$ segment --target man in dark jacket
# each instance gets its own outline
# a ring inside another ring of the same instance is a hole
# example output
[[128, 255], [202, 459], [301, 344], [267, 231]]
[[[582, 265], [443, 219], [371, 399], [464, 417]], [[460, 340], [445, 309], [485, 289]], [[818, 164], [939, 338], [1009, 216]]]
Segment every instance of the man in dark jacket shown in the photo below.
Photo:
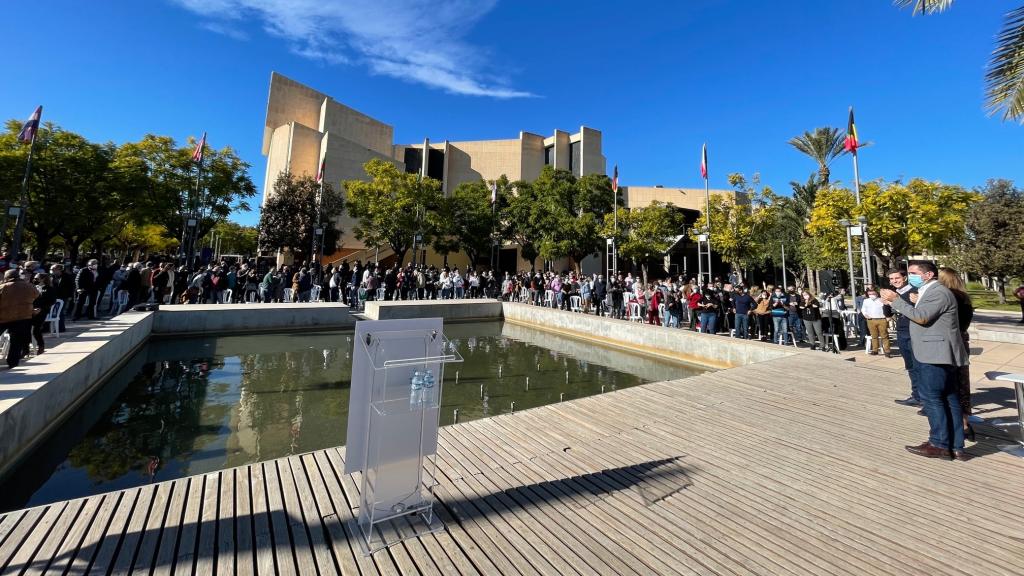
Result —
[[98, 261], [94, 259], [90, 259], [85, 267], [80, 269], [75, 279], [75, 284], [78, 301], [73, 318], [73, 320], [77, 320], [81, 318], [84, 307], [88, 319], [95, 319], [94, 311], [96, 306], [96, 301], [98, 281]]
[[35, 287], [20, 278], [19, 270], [11, 269], [5, 272], [3, 281], [0, 285], [0, 331], [6, 330], [9, 334], [9, 343], [6, 361], [9, 368], [14, 368], [19, 364], [25, 349], [28, 347], [31, 336], [32, 320], [34, 309], [34, 301], [39, 295]]
[[[908, 406], [918, 407], [922, 405], [918, 385], [918, 372], [912, 349], [910, 333], [910, 320], [904, 315], [896, 314], [897, 346], [902, 358], [911, 383], [911, 394], [908, 398], [901, 400], [896, 400], [897, 403]], [[892, 287], [905, 302], [912, 304], [909, 295], [917, 293], [917, 289], [909, 285], [905, 271], [897, 269], [888, 272], [888, 279]]]
[[607, 284], [603, 276], [604, 275], [598, 275], [591, 292], [592, 296], [592, 302], [596, 315], [601, 316], [606, 308]]
[[55, 264], [50, 268], [51, 276], [51, 285], [55, 293], [56, 298], [63, 302], [59, 323], [59, 327], [62, 332], [65, 330], [65, 319], [74, 296], [75, 290], [75, 280], [73, 275], [66, 271], [62, 264]]

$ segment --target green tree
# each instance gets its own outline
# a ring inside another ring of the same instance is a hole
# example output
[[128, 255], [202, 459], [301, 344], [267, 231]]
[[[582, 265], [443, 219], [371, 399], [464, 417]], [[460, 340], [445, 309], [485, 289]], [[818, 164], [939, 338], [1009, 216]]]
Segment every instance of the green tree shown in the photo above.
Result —
[[847, 257], [846, 229], [838, 222], [842, 219], [853, 220], [856, 207], [855, 196], [848, 190], [829, 187], [818, 191], [805, 229], [809, 236], [802, 242], [805, 261], [815, 269], [842, 269], [846, 267]]
[[439, 210], [442, 203], [441, 184], [438, 180], [400, 172], [394, 164], [375, 158], [363, 166], [371, 181], [348, 181], [344, 183], [347, 193], [349, 214], [359, 221], [353, 229], [355, 237], [369, 247], [391, 247], [400, 263], [412, 245], [416, 234], [422, 230], [425, 245], [431, 243], [435, 232], [430, 225], [431, 219], [419, 217]]
[[965, 271], [994, 278], [1000, 304], [1006, 304], [1005, 282], [1008, 277], [1024, 275], [1024, 190], [1015, 187], [1011, 180], [988, 180], [984, 187], [976, 190], [982, 199], [971, 206], [966, 219], [966, 237], [958, 245]]
[[531, 185], [539, 209], [533, 212], [532, 217], [538, 219], [540, 234], [539, 252], [542, 257], [551, 260], [564, 257], [569, 257], [577, 271], [581, 261], [587, 256], [599, 251], [604, 240], [601, 234], [602, 222], [605, 215], [611, 212], [613, 201], [613, 194], [610, 181], [606, 175], [588, 175], [578, 179], [570, 171], [558, 170], [546, 165], [540, 175]]
[[256, 189], [248, 175], [249, 164], [241, 160], [231, 147], [218, 150], [208, 147], [205, 152], [199, 194], [196, 196], [196, 168], [191, 159], [195, 144], [191, 138], [185, 146], [179, 147], [171, 137], [149, 134], [138, 142], [123, 144], [120, 150], [126, 173], [140, 172], [146, 176], [146, 189], [137, 199], [132, 215], [135, 220], [163, 224], [172, 236], [181, 238], [184, 225], [184, 214], [191, 208], [199, 214], [198, 237], [205, 236], [216, 223], [224, 220], [233, 212], [250, 210], [249, 199], [256, 195]]
[[819, 178], [822, 186], [828, 186], [830, 179], [830, 164], [837, 158], [846, 153], [843, 145], [845, 135], [837, 127], [817, 127], [813, 132], [807, 131], [790, 139], [788, 143], [796, 149], [808, 156], [817, 163]]
[[605, 237], [614, 237], [620, 255], [628, 259], [641, 268], [644, 283], [647, 282], [649, 262], [663, 257], [680, 233], [684, 223], [678, 211], [669, 205], [659, 202], [653, 202], [646, 207], [632, 209], [618, 208], [618, 229], [616, 234], [614, 224], [615, 214], [605, 214], [601, 234]]
[[[997, 44], [987, 67], [986, 80], [986, 106], [991, 114], [1000, 113], [1003, 120], [1015, 120], [1024, 122], [1024, 5], [1011, 10], [1006, 14], [1002, 29], [997, 37]], [[894, 0], [894, 4], [900, 8], [913, 7], [913, 14], [931, 14], [945, 11], [952, 6], [954, 0]]]
[[324, 253], [331, 253], [336, 249], [341, 233], [334, 224], [334, 219], [342, 214], [345, 207], [344, 198], [324, 181], [321, 197], [321, 185], [310, 175], [295, 176], [289, 172], [281, 172], [274, 185], [273, 192], [267, 199], [261, 211], [259, 227], [259, 246], [265, 250], [280, 250], [289, 249], [294, 253], [309, 256], [308, 260], [313, 260], [315, 256], [311, 254], [314, 231], [317, 221], [317, 204], [319, 198], [321, 219], [324, 230]]
[[[214, 225], [213, 231], [220, 240], [220, 252], [226, 254], [237, 254], [245, 256], [255, 255], [258, 248], [259, 228], [251, 226], [246, 226], [230, 221], [221, 221]], [[325, 228], [330, 226], [325, 220]]]
[[539, 246], [543, 241], [544, 236], [543, 215], [544, 209], [541, 204], [539, 195], [531, 183], [519, 181], [511, 185], [514, 190], [513, 194], [507, 196], [507, 202], [504, 206], [501, 213], [501, 220], [502, 228], [501, 237], [512, 241], [519, 245], [522, 258], [531, 263], [531, 268], [536, 269], [536, 260], [540, 254]]
[[510, 188], [510, 182], [504, 175], [492, 183], [497, 186], [497, 203], [492, 208], [490, 183], [481, 181], [461, 183], [448, 198], [443, 199], [441, 207], [435, 214], [436, 218], [433, 227], [435, 231], [433, 247], [439, 254], [447, 254], [453, 251], [461, 251], [467, 255], [472, 266], [492, 251], [492, 240], [497, 238], [500, 210], [506, 201]]

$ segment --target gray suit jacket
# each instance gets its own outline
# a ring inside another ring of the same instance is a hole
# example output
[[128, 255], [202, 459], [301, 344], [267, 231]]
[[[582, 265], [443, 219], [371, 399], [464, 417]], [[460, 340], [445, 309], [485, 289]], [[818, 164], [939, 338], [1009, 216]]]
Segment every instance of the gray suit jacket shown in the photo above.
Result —
[[911, 321], [910, 332], [913, 354], [918, 362], [929, 364], [964, 366], [968, 364], [968, 353], [964, 345], [959, 326], [956, 299], [952, 292], [940, 283], [933, 281], [915, 306], [899, 298], [890, 304], [892, 309], [904, 315]]

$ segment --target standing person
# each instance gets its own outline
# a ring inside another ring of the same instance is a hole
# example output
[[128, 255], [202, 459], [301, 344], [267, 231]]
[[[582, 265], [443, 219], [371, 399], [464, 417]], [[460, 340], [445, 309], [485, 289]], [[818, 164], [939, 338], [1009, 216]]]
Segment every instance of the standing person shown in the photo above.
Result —
[[689, 311], [689, 328], [692, 332], [696, 330], [696, 326], [700, 312], [699, 308], [701, 300], [701, 293], [697, 290], [691, 288], [687, 298], [686, 305]]
[[158, 269], [152, 279], [154, 298], [155, 302], [159, 304], [163, 304], [165, 296], [169, 294], [170, 290], [168, 289], [171, 282], [171, 267], [169, 263], [163, 263]]
[[10, 336], [6, 361], [9, 368], [17, 367], [30, 341], [35, 300], [39, 296], [39, 292], [29, 283], [21, 279], [18, 269], [8, 269], [4, 274], [3, 281], [0, 285], [0, 330], [6, 330]]
[[139, 302], [140, 295], [142, 291], [141, 276], [141, 264], [137, 263], [132, 263], [129, 267], [125, 280], [122, 285], [124, 290], [128, 291], [128, 302], [127, 307], [130, 309]]
[[784, 293], [781, 286], [775, 287], [774, 292], [770, 298], [769, 307], [771, 311], [774, 339], [780, 343], [785, 343], [784, 336], [788, 331], [788, 317], [789, 313], [788, 309], [789, 299]]
[[817, 349], [820, 341], [821, 351], [827, 351], [827, 341], [822, 328], [822, 324], [819, 301], [812, 296], [808, 290], [804, 289], [801, 294], [801, 298], [798, 304], [798, 308], [805, 331], [806, 339], [812, 346], [812, 350]]
[[142, 303], [145, 303], [149, 301], [152, 295], [152, 286], [153, 266], [153, 262], [146, 262], [140, 270], [141, 289], [138, 300]]
[[[968, 353], [970, 349], [968, 329], [973, 319], [974, 311], [971, 299], [957, 271], [947, 267], [941, 267], [939, 271], [938, 281], [951, 291], [956, 299], [959, 327], [964, 346]], [[958, 367], [958, 393], [963, 419], [964, 436], [971, 441], [975, 441], [975, 432], [969, 422], [969, 417], [972, 411], [970, 384], [970, 373], [969, 364]]]
[[[918, 382], [918, 373], [912, 349], [912, 343], [910, 335], [910, 321], [906, 316], [896, 313], [897, 345], [904, 362], [905, 369], [908, 373], [911, 384], [911, 394], [908, 398], [901, 400], [895, 400], [895, 402], [903, 405], [915, 407], [922, 405]], [[904, 270], [895, 269], [889, 271], [887, 276], [890, 284], [900, 297], [908, 304], [912, 304], [911, 295], [916, 295], [918, 290], [907, 282], [907, 276]]]
[[1022, 282], [1015, 291], [1014, 294], [1018, 299], [1020, 304], [1021, 310], [1021, 318], [1020, 323], [1024, 323], [1024, 282]]
[[769, 308], [771, 301], [768, 290], [761, 290], [755, 299], [756, 305], [754, 312], [754, 316], [757, 321], [758, 333], [758, 339], [761, 341], [771, 341], [771, 312]]
[[[57, 300], [55, 292], [51, 286], [51, 276], [46, 273], [36, 273], [34, 281], [39, 293], [33, 304], [32, 329], [32, 334], [36, 342], [37, 347], [36, 356], [45, 352], [45, 343], [42, 329], [50, 312], [52, 307]], [[29, 342], [26, 340], [24, 352], [27, 354], [27, 350]]]
[[82, 315], [84, 306], [88, 306], [86, 313], [88, 319], [95, 319], [94, 310], [96, 306], [96, 296], [98, 276], [98, 261], [95, 259], [90, 259], [86, 267], [81, 269], [78, 273], [75, 282], [78, 301], [72, 320], [78, 320]]
[[917, 303], [911, 306], [902, 300], [896, 292], [886, 289], [881, 291], [881, 296], [896, 311], [911, 319], [912, 348], [919, 370], [921, 394], [930, 428], [928, 441], [916, 446], [906, 446], [907, 450], [916, 455], [932, 458], [966, 460], [970, 457], [964, 452], [964, 435], [962, 410], [958, 396], [958, 379], [959, 367], [968, 364], [968, 357], [960, 331], [956, 299], [952, 292], [936, 280], [937, 268], [931, 261], [913, 261], [909, 267], [909, 283], [918, 289]]
[[860, 312], [865, 320], [870, 340], [870, 355], [878, 355], [880, 343], [886, 358], [891, 358], [891, 351], [888, 333], [888, 320], [886, 315], [884, 302], [881, 301], [875, 288], [869, 286], [861, 305]]
[[607, 293], [607, 285], [602, 275], [598, 275], [596, 282], [595, 282], [591, 293], [592, 305], [596, 316], [602, 316], [607, 307], [606, 301]]
[[737, 293], [732, 302], [735, 319], [735, 330], [734, 337], [742, 339], [749, 339], [750, 317], [755, 305], [753, 298], [747, 292], [745, 288], [741, 287], [737, 289]]
[[801, 299], [794, 286], [787, 286], [787, 296], [789, 300], [789, 307], [788, 324], [790, 329], [793, 334], [795, 341], [805, 341], [807, 336], [805, 332], [799, 308], [799, 304]]
[[61, 332], [65, 331], [65, 317], [73, 300], [75, 290], [74, 283], [74, 278], [71, 274], [67, 272], [62, 264], [55, 264], [50, 268], [51, 276], [51, 285], [55, 292], [55, 297], [63, 302], [59, 322], [59, 329]]
[[700, 313], [700, 333], [715, 334], [720, 300], [709, 285], [702, 289], [698, 303], [698, 309]]

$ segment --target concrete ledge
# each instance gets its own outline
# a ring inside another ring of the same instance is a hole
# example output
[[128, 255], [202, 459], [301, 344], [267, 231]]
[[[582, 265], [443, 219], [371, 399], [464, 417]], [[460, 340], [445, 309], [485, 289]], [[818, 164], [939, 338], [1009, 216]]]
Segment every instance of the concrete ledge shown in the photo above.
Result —
[[446, 321], [453, 320], [499, 320], [502, 316], [502, 302], [498, 300], [484, 299], [460, 299], [455, 300], [389, 301], [368, 301], [365, 305], [365, 314], [367, 318], [375, 320], [395, 319], [428, 318], [440, 317]]
[[797, 349], [785, 348], [771, 344], [692, 332], [686, 330], [662, 327], [517, 303], [503, 302], [504, 321], [528, 326], [540, 330], [552, 331], [575, 338], [628, 349], [640, 353], [668, 358], [714, 368], [730, 368], [797, 354]]
[[355, 321], [347, 305], [332, 303], [278, 303], [270, 304], [181, 305], [162, 307], [156, 312], [152, 333], [160, 335], [185, 335], [196, 334], [215, 335], [244, 332], [261, 332], [310, 328], [324, 329], [349, 328], [354, 326]]
[[5, 474], [10, 467], [39, 443], [75, 409], [83, 402], [148, 339], [153, 323], [153, 313], [130, 312], [119, 316], [53, 347], [43, 355], [29, 360], [11, 371], [4, 373], [0, 382], [0, 443], [0, 474]]

